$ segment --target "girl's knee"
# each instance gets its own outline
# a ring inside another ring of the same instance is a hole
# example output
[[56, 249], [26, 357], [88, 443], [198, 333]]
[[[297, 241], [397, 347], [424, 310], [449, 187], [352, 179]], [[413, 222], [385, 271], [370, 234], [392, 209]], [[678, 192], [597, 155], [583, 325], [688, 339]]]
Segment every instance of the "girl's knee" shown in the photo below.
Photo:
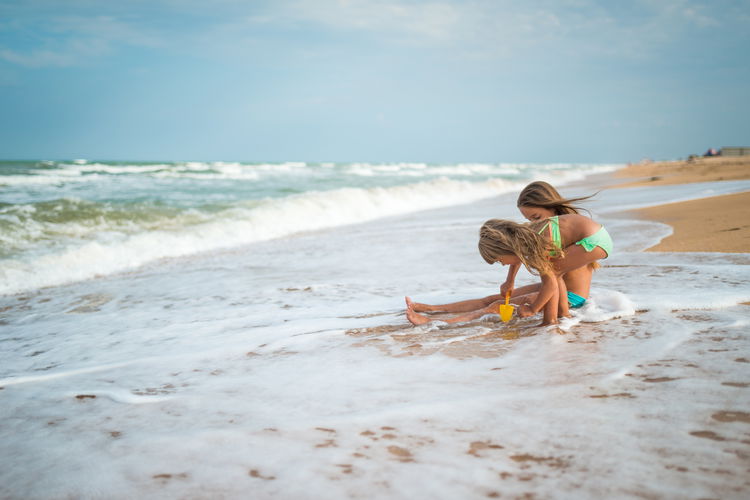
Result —
[[504, 304], [504, 299], [502, 300], [497, 300], [486, 306], [483, 310], [486, 313], [498, 313], [499, 309], [498, 309], [500, 305]]
[[491, 306], [497, 302], [504, 299], [501, 295], [497, 294], [498, 295], [493, 295], [485, 297], [483, 301], [486, 306]]

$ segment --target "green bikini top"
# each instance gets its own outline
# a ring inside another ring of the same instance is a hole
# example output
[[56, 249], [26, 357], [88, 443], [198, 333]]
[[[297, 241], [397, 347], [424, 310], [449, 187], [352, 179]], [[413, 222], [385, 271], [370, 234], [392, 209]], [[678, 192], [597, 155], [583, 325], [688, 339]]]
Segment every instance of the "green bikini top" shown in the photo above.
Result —
[[[558, 216], [555, 216], [548, 218], [546, 223], [537, 234], [541, 235], [545, 230], [549, 228], [549, 232], [550, 238], [553, 243], [558, 249], [562, 249], [562, 240], [560, 232], [559, 221]], [[550, 257], [551, 256], [555, 256], [557, 252], [551, 253]]]

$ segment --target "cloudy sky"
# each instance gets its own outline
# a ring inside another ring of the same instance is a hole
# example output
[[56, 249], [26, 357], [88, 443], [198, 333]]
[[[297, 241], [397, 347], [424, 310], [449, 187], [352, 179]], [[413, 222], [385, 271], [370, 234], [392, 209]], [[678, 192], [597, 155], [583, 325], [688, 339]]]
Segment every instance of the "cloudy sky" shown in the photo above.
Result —
[[750, 0], [516, 0], [243, 0], [0, 0], [0, 159], [223, 160], [255, 161], [612, 162], [678, 158], [714, 147], [750, 144]]

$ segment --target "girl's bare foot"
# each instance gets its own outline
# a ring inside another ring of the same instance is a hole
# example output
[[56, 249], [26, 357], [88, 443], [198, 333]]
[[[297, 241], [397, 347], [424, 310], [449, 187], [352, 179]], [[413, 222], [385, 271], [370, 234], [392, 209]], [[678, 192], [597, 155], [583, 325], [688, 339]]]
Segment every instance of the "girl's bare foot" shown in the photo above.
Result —
[[407, 319], [415, 326], [421, 325], [427, 323], [431, 321], [430, 319], [417, 313], [411, 309], [407, 307], [406, 314]]
[[424, 304], [413, 302], [408, 295], [405, 299], [407, 305], [407, 309], [412, 310], [418, 312], [429, 312], [431, 311], [430, 307]]

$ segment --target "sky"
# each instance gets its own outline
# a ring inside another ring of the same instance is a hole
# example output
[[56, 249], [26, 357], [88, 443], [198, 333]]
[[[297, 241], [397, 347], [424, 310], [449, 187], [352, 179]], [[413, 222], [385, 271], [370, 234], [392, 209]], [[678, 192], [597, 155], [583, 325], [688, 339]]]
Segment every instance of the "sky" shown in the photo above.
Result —
[[393, 0], [0, 0], [0, 159], [60, 159], [218, 161], [629, 162], [644, 159], [675, 159], [725, 146], [750, 146], [750, 0], [528, 0], [407, 1]]

